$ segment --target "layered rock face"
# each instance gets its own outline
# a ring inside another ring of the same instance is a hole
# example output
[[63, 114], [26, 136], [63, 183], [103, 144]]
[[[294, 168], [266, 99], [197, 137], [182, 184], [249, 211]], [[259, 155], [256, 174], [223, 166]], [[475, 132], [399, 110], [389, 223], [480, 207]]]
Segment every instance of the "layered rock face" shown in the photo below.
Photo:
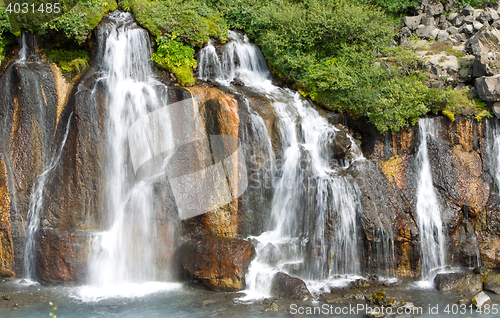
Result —
[[[107, 189], [103, 181], [106, 160], [105, 123], [108, 114], [106, 88], [99, 80], [100, 72], [97, 63], [87, 70], [70, 91], [54, 67], [38, 61], [35, 53], [23, 63], [11, 63], [0, 76], [0, 86], [7, 93], [0, 95], [1, 118], [0, 169], [0, 276], [24, 276], [26, 231], [35, 193], [42, 176], [46, 172], [38, 210], [40, 221], [35, 237], [36, 245], [35, 266], [36, 278], [45, 283], [82, 282], [86, 281], [90, 241], [93, 233], [107, 229], [104, 203]], [[359, 227], [354, 232], [359, 234], [361, 273], [381, 273], [403, 277], [419, 277], [422, 264], [421, 233], [417, 222], [418, 149], [421, 143], [418, 126], [382, 137], [368, 122], [320, 111], [338, 130], [324, 147], [335, 168], [350, 160], [352, 145], [360, 143], [365, 159], [356, 161], [340, 174], [356, 192], [359, 203], [355, 212]], [[452, 122], [441, 116], [434, 120], [438, 133], [426, 139], [433, 184], [441, 208], [446, 252], [450, 262], [469, 267], [480, 263], [489, 268], [500, 268], [500, 203], [492, 160], [491, 129], [496, 123], [492, 119], [479, 122], [472, 118], [461, 117]], [[260, 234], [266, 229], [273, 189], [249, 188], [243, 197], [207, 213], [180, 222], [169, 182], [163, 179], [155, 184], [155, 204], [161, 212], [156, 221], [157, 231], [154, 244], [173, 242], [167, 250], [159, 251], [156, 260], [159, 267], [170, 268], [181, 260], [184, 271], [210, 288], [218, 290], [239, 290], [244, 288], [244, 275], [255, 253], [254, 246], [240, 238], [251, 234]], [[224, 135], [239, 138], [249, 158], [237, 158], [246, 162], [249, 177], [266, 166], [265, 157], [250, 161], [249, 157], [261, 146], [252, 111], [258, 113], [269, 135], [271, 151], [278, 155], [283, 141], [279, 133], [277, 115], [267, 96], [238, 85], [237, 92], [211, 87], [169, 88], [166, 102], [172, 103], [190, 98], [195, 99], [207, 135]], [[315, 266], [327, 268], [334, 255], [330, 253], [324, 265], [317, 262], [324, 254], [322, 240], [331, 242], [336, 233], [338, 223], [332, 207], [325, 216], [322, 237], [305, 242], [307, 265], [296, 271], [301, 274]], [[317, 201], [302, 204], [300, 223], [294, 230], [298, 237], [315, 232], [317, 226], [314, 217]], [[302, 283], [281, 273], [277, 278], [275, 294], [297, 294], [296, 286], [302, 291]], [[490, 33], [478, 33], [478, 48], [471, 42], [479, 60], [484, 59], [483, 48], [489, 43]], [[493, 62], [483, 67], [485, 74], [493, 74], [497, 65]], [[185, 240], [179, 255], [175, 254], [180, 232]], [[307, 189], [307, 197], [317, 198], [318, 188]], [[312, 168], [308, 166], [299, 166], [306, 176]], [[306, 148], [300, 155], [307, 156]]]
[[[481, 261], [487, 267], [498, 268], [498, 247], [496, 227], [497, 194], [493, 193], [493, 167], [489, 166], [492, 145], [488, 140], [494, 120], [478, 122], [474, 119], [460, 118], [452, 122], [442, 117], [433, 118], [438, 129], [438, 136], [427, 136], [427, 145], [433, 183], [441, 207], [443, 228], [446, 239], [446, 254], [452, 263], [469, 267], [478, 265]], [[397, 276], [418, 276], [421, 253], [419, 243], [419, 229], [416, 223], [416, 212], [418, 173], [418, 164], [416, 156], [419, 143], [418, 124], [414, 127], [398, 133], [381, 136], [371, 135], [369, 130], [361, 130], [364, 140], [373, 140], [364, 149], [369, 161], [351, 169], [358, 176], [357, 180], [363, 194], [363, 228], [367, 245], [366, 250], [371, 259], [377, 259], [373, 254], [371, 245], [381, 240], [374, 233], [381, 230], [394, 235], [395, 267]]]

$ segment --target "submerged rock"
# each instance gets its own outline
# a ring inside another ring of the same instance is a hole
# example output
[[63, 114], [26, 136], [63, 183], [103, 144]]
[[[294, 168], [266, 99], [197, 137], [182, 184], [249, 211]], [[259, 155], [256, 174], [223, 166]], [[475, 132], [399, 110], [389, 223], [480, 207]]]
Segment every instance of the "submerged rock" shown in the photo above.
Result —
[[434, 279], [435, 284], [437, 289], [444, 292], [461, 292], [476, 293], [482, 290], [482, 280], [481, 276], [476, 274], [462, 273], [438, 273]]
[[304, 281], [298, 278], [289, 275], [282, 272], [278, 272], [274, 277], [272, 282], [271, 293], [272, 295], [282, 297], [290, 297], [295, 298], [299, 300], [306, 301], [312, 299], [312, 296], [307, 287]]
[[199, 236], [197, 237], [191, 237], [189, 241], [183, 244], [180, 248], [179, 252], [182, 266], [185, 272], [191, 277], [201, 282], [210, 289], [224, 291], [237, 291], [245, 288], [245, 275], [250, 264], [255, 255], [255, 248], [250, 242], [239, 239], [231, 238], [225, 238], [213, 236]]

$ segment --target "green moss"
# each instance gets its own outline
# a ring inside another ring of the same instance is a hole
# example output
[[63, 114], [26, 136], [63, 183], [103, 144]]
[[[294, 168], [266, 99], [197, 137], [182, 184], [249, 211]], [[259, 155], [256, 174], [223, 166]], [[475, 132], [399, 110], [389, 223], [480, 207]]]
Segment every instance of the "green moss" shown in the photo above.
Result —
[[443, 110], [442, 113], [445, 117], [446, 117], [452, 122], [454, 122], [455, 118], [454, 119], [454, 114], [451, 112], [447, 110]]
[[153, 53], [152, 59], [158, 66], [171, 72], [176, 76], [178, 81], [183, 85], [187, 84], [192, 85], [194, 84], [194, 78], [192, 69], [195, 68], [197, 64], [194, 58], [194, 49], [176, 40], [165, 37], [161, 37], [157, 40], [158, 44], [157, 52]]
[[46, 54], [47, 58], [51, 61], [57, 64], [60, 69], [64, 72], [67, 73], [75, 71], [79, 73], [85, 69], [88, 65], [90, 57], [87, 51], [83, 50], [51, 49], [53, 50], [43, 50], [42, 52]]

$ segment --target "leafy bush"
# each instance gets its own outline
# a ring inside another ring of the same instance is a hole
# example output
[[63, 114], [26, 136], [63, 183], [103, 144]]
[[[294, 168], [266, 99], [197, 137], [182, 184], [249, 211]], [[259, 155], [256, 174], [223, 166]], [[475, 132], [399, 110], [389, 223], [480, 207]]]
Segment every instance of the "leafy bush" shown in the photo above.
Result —
[[158, 40], [158, 45], [157, 52], [153, 53], [152, 60], [160, 67], [166, 69], [176, 75], [179, 82], [183, 85], [187, 84], [192, 85], [194, 84], [194, 79], [192, 69], [196, 67], [197, 64], [194, 58], [194, 49], [174, 39], [170, 39], [166, 37], [160, 37]]
[[46, 54], [48, 59], [57, 64], [58, 66], [63, 72], [68, 73], [76, 70], [78, 74], [85, 69], [88, 65], [90, 58], [89, 53], [84, 50], [77, 50], [55, 49], [50, 50], [42, 50]]
[[494, 2], [495, 1], [481, 0], [455, 0], [455, 3], [458, 4], [459, 7], [471, 6], [475, 8], [479, 8], [483, 6], [486, 3], [490, 2]]
[[381, 7], [386, 11], [394, 14], [412, 11], [417, 9], [420, 3], [420, 1], [412, 0], [375, 0], [375, 3]]
[[86, 41], [89, 34], [99, 23], [106, 13], [115, 10], [118, 6], [115, 0], [99, 1], [101, 0], [79, 0], [77, 4], [69, 11], [45, 25], [45, 30], [53, 30], [60, 31], [69, 39], [82, 43]]
[[173, 35], [186, 44], [193, 46], [200, 46], [209, 41], [209, 36], [227, 40], [227, 25], [216, 10], [207, 6], [205, 0], [160, 0], [156, 1], [140, 0], [121, 0], [119, 3], [124, 9], [133, 13], [139, 23], [151, 32], [155, 37], [159, 37], [163, 35]]
[[[417, 121], [419, 116], [430, 111], [438, 112], [445, 110], [451, 114], [461, 114], [478, 116], [486, 110], [476, 101], [468, 99], [465, 93], [448, 90], [431, 89], [425, 83], [425, 78], [418, 69], [417, 55], [409, 48], [389, 48], [393, 40], [395, 26], [385, 13], [363, 1], [333, 0], [304, 0], [300, 1], [286, 0], [219, 0], [209, 0], [210, 4], [224, 14], [230, 26], [244, 29], [260, 46], [273, 73], [286, 81], [321, 105], [332, 110], [349, 113], [354, 116], [366, 116], [383, 133], [390, 130], [396, 131]], [[416, 8], [419, 1], [391, 0], [377, 0], [373, 3], [382, 7], [386, 12], [395, 13]]]
[[160, 67], [174, 73], [181, 84], [195, 84], [192, 70], [196, 65], [193, 47], [200, 47], [212, 37], [218, 38], [223, 41], [227, 40], [228, 27], [225, 21], [215, 9], [208, 6], [205, 0], [161, 0], [157, 1], [139, 0], [121, 0], [120, 4], [124, 9], [133, 13], [138, 22], [156, 37], [158, 45], [157, 52], [153, 54], [153, 61]]

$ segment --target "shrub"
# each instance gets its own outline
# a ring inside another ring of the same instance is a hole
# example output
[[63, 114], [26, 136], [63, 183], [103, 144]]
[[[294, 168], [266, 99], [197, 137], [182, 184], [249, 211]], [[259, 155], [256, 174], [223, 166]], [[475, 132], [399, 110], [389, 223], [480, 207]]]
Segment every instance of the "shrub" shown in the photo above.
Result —
[[78, 73], [82, 71], [88, 66], [88, 62], [90, 59], [89, 53], [84, 50], [78, 50], [56, 49], [42, 51], [47, 55], [47, 58], [58, 65], [58, 66], [63, 72], [68, 73], [74, 71]]
[[57, 18], [56, 18], [46, 25], [44, 31], [51, 30], [61, 31], [67, 38], [82, 43], [86, 41], [89, 34], [99, 23], [106, 13], [115, 10], [118, 6], [115, 0], [99, 1], [101, 0], [79, 0], [77, 4], [69, 11]]
[[152, 56], [152, 60], [160, 67], [166, 69], [176, 75], [179, 82], [183, 85], [187, 84], [192, 85], [194, 84], [194, 79], [192, 69], [196, 67], [197, 64], [194, 58], [194, 49], [188, 46], [182, 45], [184, 44], [174, 39], [170, 39], [166, 37], [160, 37], [157, 42], [158, 46], [157, 51]]
[[420, 3], [420, 1], [412, 0], [375, 0], [375, 3], [381, 7], [386, 11], [394, 14], [407, 12], [416, 10], [418, 7]]
[[151, 32], [155, 37], [159, 37], [163, 35], [173, 35], [186, 44], [193, 46], [200, 46], [204, 43], [208, 42], [209, 37], [216, 37], [222, 39], [227, 39], [227, 33], [228, 29], [224, 19], [220, 17], [217, 11], [209, 7], [204, 0], [161, 0], [157, 1], [139, 0], [121, 0], [119, 3], [124, 9], [133, 13], [139, 23]]

